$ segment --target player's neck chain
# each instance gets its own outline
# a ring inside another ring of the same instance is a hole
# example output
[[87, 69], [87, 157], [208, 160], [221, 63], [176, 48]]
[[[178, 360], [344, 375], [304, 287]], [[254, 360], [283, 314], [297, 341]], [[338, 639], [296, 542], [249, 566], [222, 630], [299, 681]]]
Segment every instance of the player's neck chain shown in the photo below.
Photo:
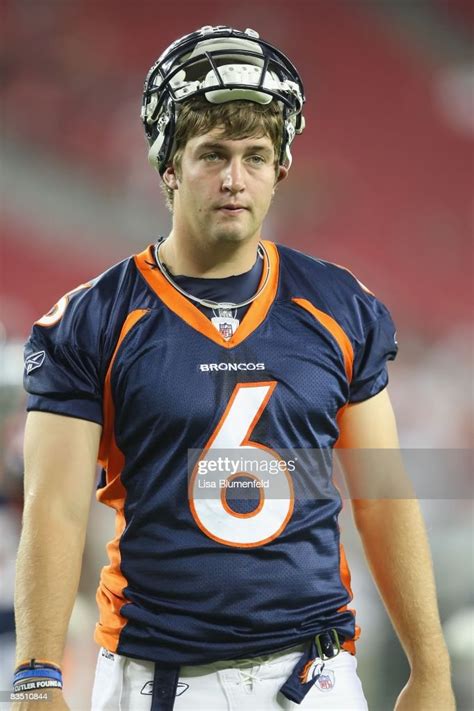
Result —
[[247, 306], [257, 299], [264, 290], [269, 280], [270, 274], [270, 262], [268, 254], [263, 244], [259, 242], [257, 250], [258, 257], [265, 260], [266, 270], [265, 276], [261, 285], [255, 294], [248, 299], [239, 303], [227, 302], [217, 302], [212, 300], [199, 298], [191, 294], [179, 286], [175, 281], [160, 256], [160, 248], [166, 239], [161, 239], [156, 244], [154, 248], [154, 254], [156, 263], [162, 274], [173, 287], [186, 298], [206, 308], [212, 309], [213, 313], [211, 321], [218, 331], [223, 334], [226, 339], [229, 339], [235, 332], [240, 322], [236, 317], [238, 309]]

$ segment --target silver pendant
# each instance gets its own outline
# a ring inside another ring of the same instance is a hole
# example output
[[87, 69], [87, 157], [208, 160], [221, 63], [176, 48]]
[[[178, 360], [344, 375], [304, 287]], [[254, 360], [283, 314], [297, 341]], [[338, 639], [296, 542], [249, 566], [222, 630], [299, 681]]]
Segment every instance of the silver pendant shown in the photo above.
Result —
[[223, 302], [217, 304], [213, 311], [214, 316], [225, 318], [235, 318], [237, 314], [237, 310], [234, 303], [227, 303]]

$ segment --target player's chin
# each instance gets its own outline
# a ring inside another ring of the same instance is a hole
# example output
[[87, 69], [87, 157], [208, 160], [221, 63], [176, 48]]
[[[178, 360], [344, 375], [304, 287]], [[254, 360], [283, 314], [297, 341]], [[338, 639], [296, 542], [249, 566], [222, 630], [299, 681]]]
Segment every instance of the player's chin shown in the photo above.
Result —
[[236, 244], [248, 241], [256, 232], [254, 225], [245, 224], [247, 225], [228, 225], [226, 226], [220, 225], [216, 228], [215, 233], [216, 240], [222, 243]]

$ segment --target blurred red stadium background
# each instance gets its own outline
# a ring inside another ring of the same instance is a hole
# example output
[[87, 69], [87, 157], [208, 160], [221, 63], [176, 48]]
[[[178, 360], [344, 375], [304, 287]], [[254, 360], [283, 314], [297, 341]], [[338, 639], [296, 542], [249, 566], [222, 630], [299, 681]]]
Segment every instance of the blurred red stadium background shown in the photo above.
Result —
[[[470, 318], [473, 139], [472, 86], [463, 81], [464, 63], [445, 60], [448, 49], [428, 47], [410, 25], [410, 17], [381, 12], [384, 3], [322, 2], [244, 2], [233, 8], [217, 0], [180, 3], [178, 13], [172, 4], [118, 4], [107, 0], [72, 2], [10, 2], [3, 6], [4, 137], [8, 145], [8, 162], [18, 166], [8, 177], [3, 212], [1, 318], [9, 336], [24, 337], [33, 321], [66, 291], [169, 228], [162, 206], [151, 212], [158, 195], [158, 178], [147, 168], [145, 146], [139, 117], [140, 91], [145, 71], [162, 49], [176, 37], [206, 23], [256, 27], [270, 41], [282, 47], [301, 70], [307, 95], [307, 129], [295, 143], [295, 159], [290, 181], [283, 187], [269, 236], [349, 267], [390, 305], [401, 328], [414, 329], [429, 337], [443, 334]], [[130, 220], [128, 238], [115, 239], [114, 208], [125, 200], [136, 213], [145, 196], [150, 198], [148, 225], [140, 223], [137, 235]], [[472, 5], [457, 1], [438, 4], [442, 19], [449, 8], [454, 22], [473, 23]], [[101, 217], [104, 206], [80, 197], [85, 184], [99, 192], [110, 209], [109, 219]], [[79, 196], [65, 198], [64, 190], [74, 191], [79, 181]]]
[[[306, 130], [294, 143], [294, 161], [289, 178], [280, 188], [264, 231], [267, 237], [348, 267], [390, 308], [399, 329], [400, 355], [391, 369], [391, 390], [404, 447], [471, 448], [474, 435], [472, 385], [472, 276], [474, 84], [472, 47], [474, 3], [463, 0], [241, 0], [237, 3], [209, 0], [170, 3], [100, 0], [4, 0], [0, 5], [0, 69], [2, 81], [0, 296], [0, 572], [0, 690], [8, 688], [13, 659], [12, 582], [21, 509], [23, 406], [21, 347], [32, 324], [66, 292], [169, 231], [170, 217], [160, 193], [159, 178], [147, 165], [145, 141], [139, 117], [143, 81], [149, 66], [172, 40], [208, 23], [252, 28], [283, 50], [301, 71], [306, 91]], [[473, 709], [472, 683], [474, 598], [472, 530], [472, 498], [456, 501], [428, 501], [426, 510], [438, 579], [441, 612], [453, 656], [458, 709]], [[359, 661], [372, 710], [388, 710], [406, 677], [406, 667], [367, 573], [346, 513], [346, 544], [353, 573], [357, 607], [363, 629]], [[72, 709], [87, 708], [96, 652], [91, 635], [96, 616], [94, 596], [99, 566], [104, 562], [103, 541], [112, 537], [111, 517], [93, 507], [82, 580], [66, 655], [67, 688]]]

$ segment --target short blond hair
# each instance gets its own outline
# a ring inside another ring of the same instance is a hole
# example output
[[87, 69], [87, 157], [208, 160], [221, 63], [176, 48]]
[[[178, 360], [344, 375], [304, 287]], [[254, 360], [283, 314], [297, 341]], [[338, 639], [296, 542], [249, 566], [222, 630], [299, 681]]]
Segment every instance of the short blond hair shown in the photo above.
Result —
[[[191, 138], [203, 135], [217, 128], [221, 128], [223, 138], [232, 140], [268, 136], [272, 142], [275, 154], [275, 174], [278, 171], [283, 132], [283, 117], [282, 110], [276, 101], [263, 105], [244, 100], [239, 100], [217, 104], [212, 104], [203, 97], [195, 97], [182, 105], [178, 115], [175, 131], [175, 151], [168, 164], [173, 166], [179, 177], [182, 156], [187, 142]], [[163, 188], [167, 205], [172, 213], [174, 191], [163, 182]]]

